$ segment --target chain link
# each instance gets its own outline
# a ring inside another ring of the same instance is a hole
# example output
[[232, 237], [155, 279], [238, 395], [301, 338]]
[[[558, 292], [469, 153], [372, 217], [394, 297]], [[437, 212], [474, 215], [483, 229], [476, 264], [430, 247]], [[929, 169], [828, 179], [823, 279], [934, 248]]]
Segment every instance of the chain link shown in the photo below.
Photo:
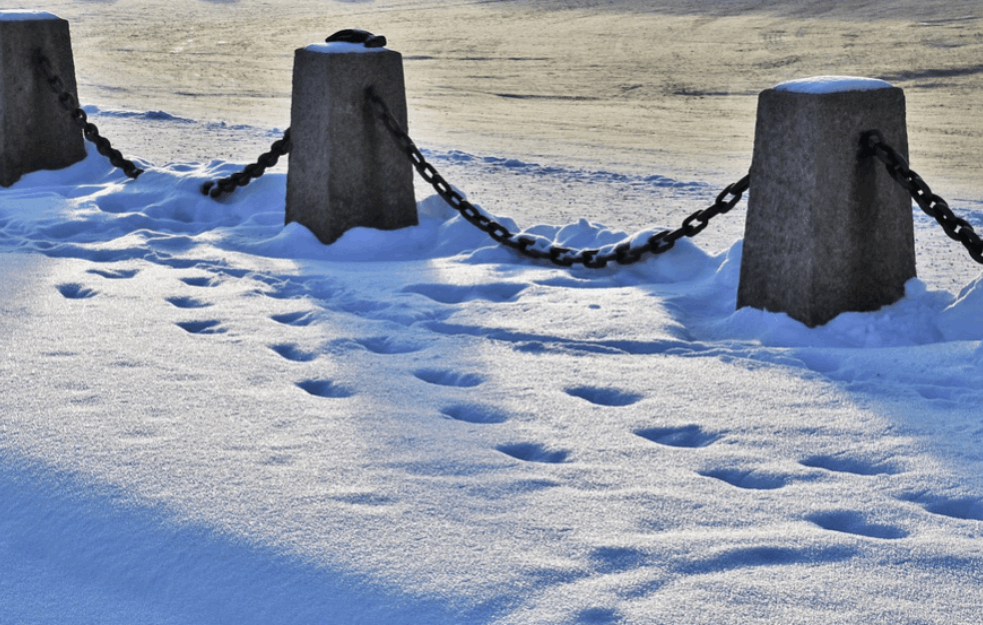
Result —
[[216, 199], [224, 193], [230, 193], [239, 187], [246, 186], [250, 181], [263, 175], [267, 169], [277, 164], [279, 158], [288, 154], [292, 146], [290, 138], [290, 129], [288, 128], [284, 133], [283, 137], [272, 144], [270, 150], [259, 157], [256, 163], [248, 165], [241, 171], [219, 180], [204, 183], [201, 188], [202, 193]]
[[730, 185], [721, 192], [712, 206], [695, 212], [685, 219], [681, 227], [675, 230], [664, 230], [647, 237], [639, 245], [632, 239], [595, 249], [574, 249], [554, 245], [543, 238], [513, 233], [469, 202], [444, 179], [426, 159], [397, 121], [388, 106], [370, 87], [367, 91], [367, 96], [377, 115], [423, 179], [435, 189], [436, 193], [469, 222], [489, 235], [492, 239], [533, 259], [546, 260], [563, 267], [581, 264], [588, 268], [605, 268], [610, 261], [625, 265], [640, 261], [648, 254], [658, 255], [669, 251], [680, 238], [694, 236], [706, 228], [711, 218], [730, 211], [740, 200], [750, 184], [749, 174]]
[[87, 120], [87, 115], [80, 107], [76, 96], [67, 90], [62, 79], [55, 73], [50, 61], [44, 55], [39, 52], [36, 57], [36, 62], [52, 92], [57, 95], [59, 103], [70, 115], [75, 124], [82, 129], [84, 137], [95, 145], [99, 153], [108, 158], [112, 165], [120, 169], [129, 177], [135, 179], [144, 171], [136, 166], [133, 162], [125, 158], [119, 150], [113, 148], [109, 140], [101, 136], [97, 127]]
[[885, 142], [882, 133], [877, 130], [870, 130], [862, 136], [861, 145], [866, 152], [875, 156], [884, 164], [889, 174], [905, 189], [924, 212], [935, 219], [951, 239], [961, 242], [974, 260], [983, 265], [983, 242], [970, 224], [966, 220], [956, 216], [943, 198], [933, 193], [931, 189], [919, 175], [909, 168], [907, 160], [894, 148]]

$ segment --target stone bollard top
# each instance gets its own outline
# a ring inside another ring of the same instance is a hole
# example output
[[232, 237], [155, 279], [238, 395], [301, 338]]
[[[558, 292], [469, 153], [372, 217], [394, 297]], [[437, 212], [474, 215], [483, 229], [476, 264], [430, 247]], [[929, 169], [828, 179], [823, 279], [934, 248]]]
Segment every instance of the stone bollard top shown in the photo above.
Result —
[[825, 94], [858, 91], [868, 91], [889, 88], [894, 88], [891, 84], [883, 80], [871, 78], [847, 76], [818, 76], [815, 77], [793, 80], [776, 85], [774, 89], [780, 91], [814, 94]]
[[42, 11], [20, 10], [0, 10], [0, 21], [28, 21], [55, 20], [62, 19], [57, 16], [49, 12]]
[[376, 47], [370, 48], [361, 43], [337, 42], [317, 43], [306, 46], [304, 49], [311, 52], [330, 54], [345, 53], [371, 53], [385, 51], [389, 51], [384, 47]]

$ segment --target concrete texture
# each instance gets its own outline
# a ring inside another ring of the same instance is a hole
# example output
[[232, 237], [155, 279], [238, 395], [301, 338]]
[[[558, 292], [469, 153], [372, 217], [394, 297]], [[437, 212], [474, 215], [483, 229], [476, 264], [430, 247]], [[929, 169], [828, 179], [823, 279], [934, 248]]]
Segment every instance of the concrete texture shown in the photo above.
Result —
[[85, 157], [84, 141], [81, 130], [58, 101], [36, 64], [36, 52], [40, 52], [49, 59], [54, 70], [70, 93], [76, 94], [75, 72], [68, 21], [60, 19], [40, 19], [36, 20], [0, 20], [0, 186], [9, 187], [24, 174], [43, 169], [54, 170], [69, 166]]
[[910, 195], [892, 179], [878, 159], [861, 155], [860, 138], [865, 131], [879, 128], [887, 141], [907, 157], [908, 149], [903, 90], [895, 88], [815, 95], [768, 89], [759, 95], [744, 245], [737, 304], [786, 314], [810, 326], [822, 325], [844, 311], [871, 311], [901, 299], [905, 282], [915, 276], [913, 217]]
[[406, 129], [407, 117], [401, 54], [381, 49], [369, 52], [331, 53], [300, 49], [295, 54], [291, 124], [292, 147], [289, 159], [286, 204], [286, 223], [297, 221], [306, 226], [324, 243], [331, 243], [352, 227], [367, 227], [389, 230], [418, 224], [413, 186], [413, 168], [376, 116], [364, 93], [370, 85], [387, 103], [402, 126]]

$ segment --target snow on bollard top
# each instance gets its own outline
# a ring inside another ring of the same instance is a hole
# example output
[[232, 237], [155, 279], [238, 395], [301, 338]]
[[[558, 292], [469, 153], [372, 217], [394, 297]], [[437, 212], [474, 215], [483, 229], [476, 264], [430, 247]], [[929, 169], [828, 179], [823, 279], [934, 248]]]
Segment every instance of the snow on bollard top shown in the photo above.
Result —
[[781, 83], [775, 86], [775, 90], [799, 93], [822, 94], [857, 91], [867, 91], [894, 87], [889, 83], [881, 79], [847, 76], [818, 76], [814, 77], [794, 80]]
[[320, 53], [368, 53], [386, 51], [386, 47], [368, 47], [361, 43], [355, 43], [335, 41], [335, 42], [309, 44], [304, 50]]
[[28, 21], [51, 20], [57, 20], [61, 18], [49, 12], [43, 11], [19, 10], [0, 10], [0, 21]]

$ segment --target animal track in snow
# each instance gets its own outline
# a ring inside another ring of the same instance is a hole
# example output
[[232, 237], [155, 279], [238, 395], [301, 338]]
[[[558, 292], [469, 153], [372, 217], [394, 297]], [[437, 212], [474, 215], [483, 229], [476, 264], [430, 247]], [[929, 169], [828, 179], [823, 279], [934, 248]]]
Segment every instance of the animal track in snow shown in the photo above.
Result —
[[484, 382], [484, 378], [478, 374], [468, 373], [456, 373], [451, 371], [438, 369], [420, 369], [413, 372], [416, 377], [425, 382], [436, 385], [468, 388], [477, 386]]
[[603, 406], [616, 407], [628, 406], [637, 402], [643, 398], [641, 394], [623, 391], [617, 389], [596, 387], [583, 386], [566, 389], [565, 390], [569, 395], [580, 398], [592, 403]]
[[178, 308], [191, 309], [203, 308], [211, 306], [213, 304], [191, 297], [169, 297], [164, 300]]
[[309, 311], [301, 311], [297, 312], [273, 315], [270, 317], [272, 320], [285, 325], [300, 326], [306, 326], [313, 322], [314, 318], [313, 312]]
[[772, 473], [750, 470], [728, 469], [718, 469], [703, 472], [699, 475], [720, 480], [735, 487], [744, 489], [765, 490], [779, 489], [787, 485], [789, 479], [785, 476]]
[[897, 474], [899, 470], [897, 466], [889, 462], [875, 462], [853, 458], [843, 455], [819, 455], [800, 460], [801, 465], [812, 468], [819, 468], [835, 472], [841, 472], [867, 476], [887, 474]]
[[471, 423], [482, 424], [489, 424], [502, 423], [508, 420], [508, 416], [504, 413], [494, 408], [479, 404], [456, 404], [442, 409], [441, 413], [452, 419]]
[[719, 434], [706, 432], [698, 425], [692, 424], [687, 426], [652, 428], [635, 431], [636, 435], [656, 443], [673, 447], [696, 448], [707, 446], [721, 438]]
[[480, 299], [495, 302], [504, 302], [510, 300], [528, 286], [524, 284], [510, 283], [499, 283], [468, 285], [435, 284], [431, 283], [410, 285], [403, 288], [403, 292], [416, 293], [438, 302], [446, 304], [457, 304], [469, 300]]
[[216, 278], [206, 276], [204, 277], [195, 277], [181, 278], [181, 281], [190, 286], [197, 287], [212, 287], [216, 286], [221, 282]]
[[217, 320], [203, 320], [198, 321], [179, 322], [175, 324], [188, 332], [194, 334], [216, 334], [225, 333], [227, 330], [221, 327], [221, 322]]
[[369, 351], [379, 354], [399, 354], [416, 352], [424, 349], [426, 345], [418, 341], [407, 340], [396, 337], [388, 336], [380, 336], [355, 339], [355, 341]]
[[56, 286], [58, 290], [65, 298], [72, 299], [85, 299], [94, 297], [98, 292], [94, 290], [77, 283], [67, 283]]
[[305, 350], [294, 344], [285, 343], [281, 344], [270, 345], [270, 348], [285, 359], [297, 362], [308, 362], [314, 360], [319, 355], [315, 352]]
[[109, 279], [126, 279], [133, 278], [140, 270], [112, 270], [90, 269], [86, 272]]
[[347, 398], [353, 396], [354, 392], [346, 387], [337, 384], [329, 380], [309, 380], [297, 383], [297, 386], [312, 395], [324, 398]]
[[908, 536], [908, 532], [895, 526], [869, 523], [862, 514], [856, 511], [830, 511], [811, 515], [806, 519], [826, 530], [840, 532], [881, 539], [900, 539]]
[[558, 450], [550, 449], [538, 443], [512, 443], [498, 446], [496, 449], [501, 452], [519, 460], [530, 462], [549, 463], [551, 464], [564, 462], [569, 455], [569, 451], [565, 450]]

